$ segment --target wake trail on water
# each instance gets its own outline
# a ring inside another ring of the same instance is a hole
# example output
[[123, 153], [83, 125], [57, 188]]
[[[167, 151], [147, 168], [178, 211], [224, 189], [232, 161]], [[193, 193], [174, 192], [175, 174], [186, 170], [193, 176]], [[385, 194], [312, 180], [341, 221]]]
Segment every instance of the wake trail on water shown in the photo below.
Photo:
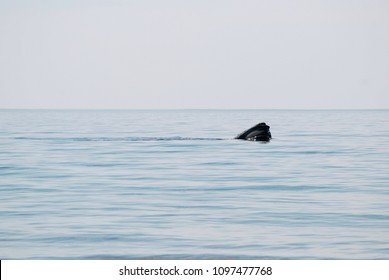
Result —
[[95, 142], [102, 141], [115, 142], [113, 141], [130, 142], [134, 142], [157, 141], [213, 141], [228, 140], [232, 139], [222, 138], [187, 137], [174, 136], [172, 137], [15, 137], [12, 139], [21, 140], [25, 140], [48, 141], [86, 141], [90, 141]]

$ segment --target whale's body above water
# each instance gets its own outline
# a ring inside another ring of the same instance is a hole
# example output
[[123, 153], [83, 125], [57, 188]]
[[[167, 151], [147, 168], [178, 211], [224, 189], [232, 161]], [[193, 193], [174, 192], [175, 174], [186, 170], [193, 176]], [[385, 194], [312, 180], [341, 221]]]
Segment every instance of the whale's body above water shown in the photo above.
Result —
[[265, 142], [269, 141], [272, 137], [270, 131], [270, 127], [263, 122], [252, 127], [235, 137], [235, 139], [247, 140], [252, 141], [265, 141]]

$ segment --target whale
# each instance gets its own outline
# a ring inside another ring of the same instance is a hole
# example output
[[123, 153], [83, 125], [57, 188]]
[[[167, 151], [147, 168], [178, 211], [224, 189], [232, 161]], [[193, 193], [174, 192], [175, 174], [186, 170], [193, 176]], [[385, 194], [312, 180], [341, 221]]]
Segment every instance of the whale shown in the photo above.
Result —
[[261, 122], [239, 134], [233, 139], [237, 139], [251, 141], [256, 141], [269, 142], [272, 137], [271, 133], [270, 132], [270, 126], [268, 126], [265, 122]]

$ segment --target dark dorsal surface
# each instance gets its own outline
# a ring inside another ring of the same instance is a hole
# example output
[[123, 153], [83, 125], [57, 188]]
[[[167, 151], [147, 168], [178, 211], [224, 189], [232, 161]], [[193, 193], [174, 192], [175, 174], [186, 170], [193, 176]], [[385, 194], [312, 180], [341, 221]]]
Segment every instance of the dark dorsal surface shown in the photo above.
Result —
[[269, 141], [271, 138], [270, 127], [263, 122], [252, 127], [238, 135], [235, 139], [247, 140], [252, 141]]

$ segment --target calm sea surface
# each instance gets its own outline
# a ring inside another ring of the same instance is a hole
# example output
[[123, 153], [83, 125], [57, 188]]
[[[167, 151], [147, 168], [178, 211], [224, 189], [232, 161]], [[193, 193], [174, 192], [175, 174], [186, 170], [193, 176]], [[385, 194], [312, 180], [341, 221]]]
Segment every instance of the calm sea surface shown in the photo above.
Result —
[[[254, 110], [218, 111], [214, 110], [150, 111], [90, 111], [0, 110], [0, 259], [357, 259], [389, 259], [389, 111], [312, 111]], [[274, 138], [267, 144], [232, 139], [239, 133], [257, 123], [263, 121], [269, 124]]]

